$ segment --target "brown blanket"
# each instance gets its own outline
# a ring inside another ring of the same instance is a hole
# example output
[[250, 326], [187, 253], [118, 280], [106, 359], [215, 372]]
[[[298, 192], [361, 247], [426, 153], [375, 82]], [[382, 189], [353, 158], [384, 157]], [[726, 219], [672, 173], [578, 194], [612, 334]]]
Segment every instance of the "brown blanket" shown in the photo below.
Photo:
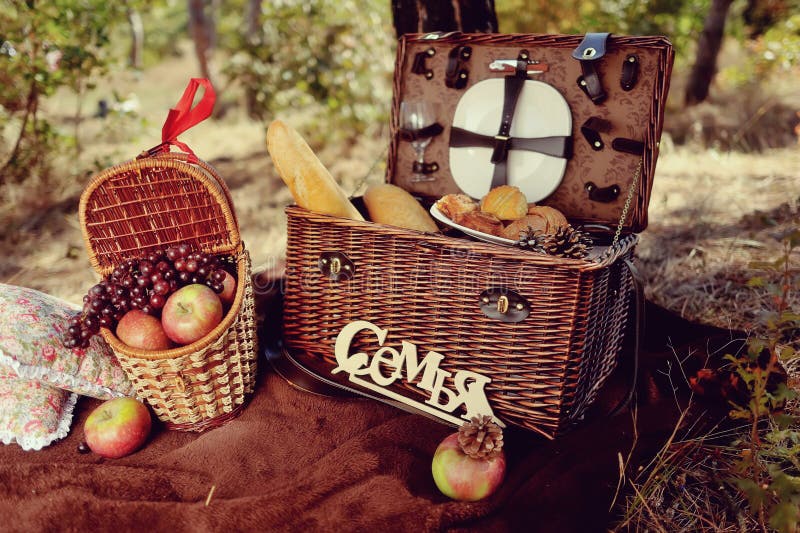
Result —
[[[167, 431], [157, 425], [148, 444], [137, 453], [115, 461], [77, 452], [86, 415], [100, 402], [81, 399], [69, 437], [39, 452], [25, 452], [13, 445], [0, 447], [0, 529], [19, 531], [64, 530], [141, 530], [146, 531], [377, 530], [408, 531], [454, 529], [559, 531], [605, 530], [614, 518], [609, 509], [619, 477], [618, 452], [626, 456], [632, 446], [632, 419], [628, 411], [610, 419], [605, 413], [623, 393], [631, 369], [624, 363], [584, 423], [554, 442], [523, 432], [507, 432], [508, 474], [499, 492], [481, 503], [452, 502], [438, 492], [430, 474], [431, 457], [439, 441], [453, 429], [367, 399], [336, 399], [305, 393], [285, 383], [262, 359], [257, 390], [242, 414], [222, 427], [199, 435]], [[639, 436], [633, 461], [642, 461], [659, 448], [677, 416], [677, 408], [671, 392], [662, 400], [656, 377], [663, 361], [698, 345], [704, 353], [709, 335], [726, 341], [730, 333], [688, 323], [650, 304], [639, 400]]]

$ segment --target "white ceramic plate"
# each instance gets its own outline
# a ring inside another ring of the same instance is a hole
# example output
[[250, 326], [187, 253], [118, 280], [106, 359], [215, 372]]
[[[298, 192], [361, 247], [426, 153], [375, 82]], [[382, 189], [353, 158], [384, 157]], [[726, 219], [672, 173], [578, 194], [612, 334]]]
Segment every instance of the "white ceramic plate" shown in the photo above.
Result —
[[430, 212], [433, 218], [451, 227], [459, 230], [466, 234], [483, 241], [496, 244], [509, 245], [514, 245], [515, 241], [485, 233], [457, 224], [442, 213], [435, 204], [430, 207]]
[[[510, 133], [512, 137], [530, 138], [572, 135], [572, 118], [568, 103], [555, 87], [539, 81], [526, 80], [519, 96]], [[566, 159], [524, 150], [511, 150], [508, 155], [507, 166], [508, 184], [519, 187], [529, 202], [537, 202], [552, 194], [561, 182], [567, 163]], [[463, 94], [458, 103], [453, 120], [453, 126], [484, 135], [495, 136], [499, 131], [503, 106], [505, 82], [503, 78], [493, 78], [476, 83]], [[484, 147], [451, 147], [449, 151], [451, 172], [456, 183], [463, 192], [474, 198], [482, 198], [490, 189], [494, 167], [491, 162], [492, 148]]]
[[[516, 245], [516, 242], [512, 240], [477, 231], [473, 229], [457, 224], [442, 213], [435, 204], [430, 207], [430, 212], [433, 218], [441, 222], [446, 225], [459, 230], [466, 234], [479, 240], [491, 243], [512, 246]], [[590, 261], [600, 259], [606, 252], [608, 247], [596, 245], [591, 248], [585, 259]]]

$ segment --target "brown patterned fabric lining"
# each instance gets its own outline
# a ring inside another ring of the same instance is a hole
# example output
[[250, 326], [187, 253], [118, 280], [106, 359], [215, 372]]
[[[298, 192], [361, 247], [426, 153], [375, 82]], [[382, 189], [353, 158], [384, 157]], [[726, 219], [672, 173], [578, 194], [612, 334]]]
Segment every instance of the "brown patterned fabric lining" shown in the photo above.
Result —
[[[435, 199], [445, 194], [459, 192], [450, 171], [449, 142], [451, 125], [460, 96], [478, 81], [507, 74], [489, 71], [488, 65], [495, 59], [515, 59], [523, 48], [529, 51], [532, 58], [548, 65], [547, 71], [528, 78], [551, 84], [568, 100], [572, 112], [574, 152], [567, 165], [564, 178], [556, 191], [540, 203], [559, 209], [573, 222], [604, 224], [616, 229], [637, 166], [643, 161], [642, 180], [633, 197], [631, 212], [625, 225], [627, 231], [642, 231], [647, 225], [647, 208], [658, 149], [673, 54], [669, 41], [662, 37], [609, 37], [607, 53], [599, 62], [598, 68], [608, 99], [596, 106], [577, 84], [581, 71], [580, 63], [570, 55], [583, 36], [458, 34], [433, 41], [424, 39], [422, 35], [406, 35], [399, 43], [395, 78], [391, 147], [386, 180], [427, 199]], [[432, 140], [425, 153], [425, 161], [438, 163], [440, 169], [434, 182], [411, 182], [414, 152], [408, 142], [401, 141], [397, 135], [400, 101], [422, 99], [433, 103], [438, 115], [435, 119], [444, 126], [444, 131]], [[466, 43], [472, 47], [467, 84], [463, 90], [449, 88], [444, 84], [449, 51]], [[601, 151], [594, 151], [579, 130], [581, 125], [592, 117], [608, 120], [611, 125], [610, 131], [600, 133], [605, 146]], [[634, 52], [640, 64], [638, 80], [633, 90], [625, 91], [621, 86], [622, 67], [626, 57]], [[620, 186], [620, 194], [613, 202], [603, 203], [589, 200], [586, 185], [589, 181], [600, 187]], [[611, 146], [614, 138], [624, 138], [644, 142], [644, 158], [615, 150]], [[411, 72], [415, 54], [434, 48], [435, 54], [426, 58], [426, 66], [434, 71], [431, 79]], [[515, 120], [521, 119], [518, 109]]]

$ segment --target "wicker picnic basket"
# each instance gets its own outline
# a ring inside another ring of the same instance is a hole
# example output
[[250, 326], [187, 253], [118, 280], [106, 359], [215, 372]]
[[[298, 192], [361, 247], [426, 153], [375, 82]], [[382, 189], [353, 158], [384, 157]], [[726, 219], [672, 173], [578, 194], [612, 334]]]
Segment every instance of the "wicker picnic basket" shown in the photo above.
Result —
[[[645, 228], [672, 61], [672, 47], [665, 38], [598, 35], [604, 51], [584, 46], [590, 36], [512, 35], [447, 33], [403, 36], [398, 45], [386, 180], [420, 197], [427, 206], [445, 194], [462, 192], [451, 171], [454, 123], [461, 94], [484, 80], [505, 75], [490, 70], [495, 62], [510, 64], [511, 76], [527, 76], [528, 66], [535, 67], [537, 79], [553, 86], [568, 102], [572, 119], [570, 139], [573, 150], [561, 184], [543, 203], [561, 210], [573, 224], [597, 227], [596, 243], [609, 245], [594, 258], [568, 259], [500, 245], [317, 214], [293, 205], [288, 208], [287, 274], [284, 325], [287, 358], [297, 366], [326, 383], [459, 425], [472, 412], [491, 410], [498, 421], [524, 428], [553, 439], [582, 418], [619, 361], [631, 300], [637, 284], [632, 261], [639, 232]], [[431, 102], [438, 107], [439, 133], [434, 132], [422, 164], [401, 128], [401, 102], [408, 98]], [[585, 91], [582, 75], [599, 75], [608, 97], [604, 102]], [[495, 154], [503, 141], [507, 152], [515, 148], [507, 132], [493, 137]], [[413, 172], [434, 173], [434, 181], [413, 181]], [[520, 115], [517, 120], [535, 124], [539, 117]], [[587, 142], [589, 133], [598, 135], [596, 142]], [[598, 60], [587, 67], [582, 58]]]
[[[292, 357], [304, 367], [323, 374], [338, 365], [334, 355], [337, 335], [347, 324], [357, 320], [369, 321], [390, 332], [384, 346], [402, 341], [446, 356], [442, 368], [454, 375], [461, 368], [491, 377], [486, 396], [498, 419], [553, 437], [562, 433], [584, 413], [616, 365], [623, 338], [633, 283], [624, 261], [632, 257], [638, 238], [634, 235], [624, 238], [599, 261], [565, 259], [475, 242], [311, 213], [299, 207], [288, 207], [287, 278], [284, 327], [286, 343]], [[516, 323], [503, 322], [481, 312], [481, 293], [488, 287], [509, 287], [531, 304], [530, 316]], [[318, 270], [321, 250], [342, 252], [353, 264], [354, 277], [333, 282]], [[352, 345], [352, 351], [372, 354], [383, 348], [373, 335], [360, 335]], [[428, 398], [424, 391], [403, 380], [392, 387], [395, 393], [424, 402]], [[453, 376], [446, 377], [445, 386], [453, 389]]]
[[217, 426], [237, 415], [254, 387], [257, 355], [253, 292], [249, 255], [242, 242], [228, 187], [213, 168], [192, 154], [164, 152], [164, 146], [145, 153], [138, 158], [105, 170], [93, 178], [82, 195], [80, 203], [80, 221], [91, 264], [101, 276], [107, 275], [124, 260], [186, 241], [206, 253], [235, 256], [237, 268], [237, 290], [233, 304], [221, 323], [207, 336], [190, 345], [163, 351], [145, 351], [125, 346], [110, 329], [101, 329], [102, 335], [110, 345], [135, 387], [137, 396], [151, 406], [158, 417], [172, 429], [198, 431]]

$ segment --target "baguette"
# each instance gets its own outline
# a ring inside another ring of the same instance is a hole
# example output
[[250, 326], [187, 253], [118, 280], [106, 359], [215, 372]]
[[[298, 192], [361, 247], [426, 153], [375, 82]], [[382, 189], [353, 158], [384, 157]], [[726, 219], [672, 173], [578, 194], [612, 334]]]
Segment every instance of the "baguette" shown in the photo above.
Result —
[[439, 232], [438, 227], [428, 213], [414, 197], [402, 188], [389, 184], [371, 185], [364, 195], [364, 199], [370, 218], [373, 222], [426, 232]]
[[276, 119], [269, 126], [267, 132], [267, 149], [278, 173], [290, 190], [297, 205], [313, 212], [360, 221], [365, 220], [345, 194], [299, 133], [290, 126]]

